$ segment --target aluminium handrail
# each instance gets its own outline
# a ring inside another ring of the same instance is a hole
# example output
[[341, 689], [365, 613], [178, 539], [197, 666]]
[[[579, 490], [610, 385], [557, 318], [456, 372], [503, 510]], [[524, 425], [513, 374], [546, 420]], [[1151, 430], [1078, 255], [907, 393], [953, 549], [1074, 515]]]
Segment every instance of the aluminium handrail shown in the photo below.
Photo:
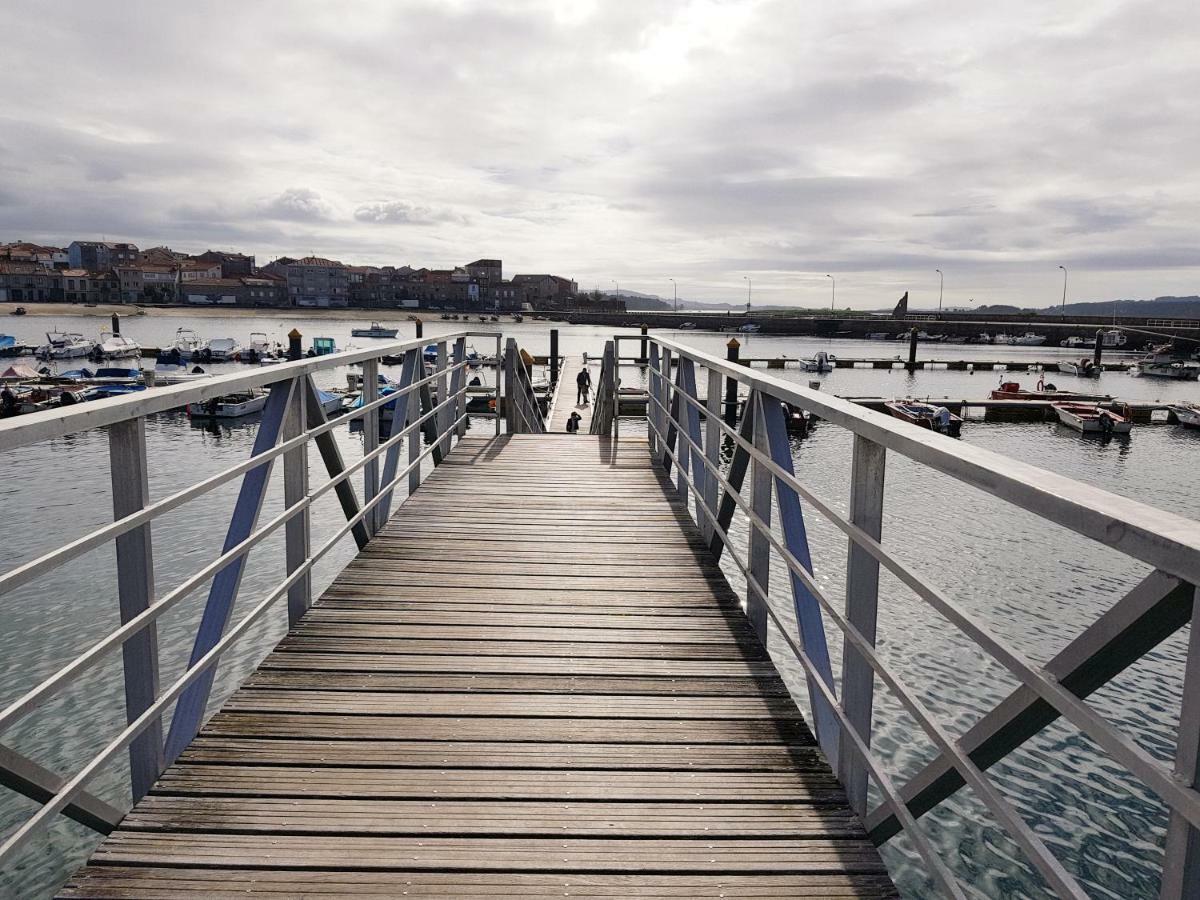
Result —
[[[304, 561], [224, 635], [132, 722], [82, 769], [70, 779], [35, 813], [0, 846], [0, 864], [9, 859], [40, 829], [78, 795], [99, 769], [132, 743], [159, 716], [169, 703], [176, 699], [203, 674], [217, 663], [224, 652], [263, 615], [330, 550], [390, 492], [438, 446], [436, 442], [428, 447], [338, 530], [321, 548], [307, 556]], [[465, 413], [450, 424], [451, 432], [469, 417]]]
[[439, 403], [405, 429], [392, 436], [373, 451], [310, 491], [299, 501], [198, 571], [145, 610], [104, 637], [0, 711], [0, 732], [4, 731], [25, 715], [53, 696], [98, 662], [108, 652], [123, 644], [128, 638], [159, 618], [194, 592], [198, 587], [231, 562], [246, 555], [258, 544], [339, 484], [363, 468], [444, 408], [453, 405], [466, 391], [460, 390]]
[[667, 338], [651, 337], [653, 341], [749, 387], [756, 387], [792, 405], [799, 406], [872, 441], [1092, 539], [1192, 583], [1200, 583], [1200, 523], [972, 445], [968, 445], [860, 407], [845, 400], [739, 366]]
[[[127, 516], [100, 527], [62, 546], [0, 574], [0, 595], [7, 593], [109, 541], [131, 531], [243, 474], [348, 422], [362, 417], [435, 381], [442, 374], [440, 370], [402, 388], [301, 433], [197, 483], [152, 503]], [[446, 367], [445, 372], [451, 373], [467, 366], [465, 362]]]
[[261, 387], [302, 375], [422, 348], [429, 343], [448, 342], [470, 336], [472, 332], [461, 331], [374, 346], [368, 349], [348, 351], [256, 368], [248, 372], [217, 375], [194, 382], [160, 387], [153, 390], [100, 400], [74, 406], [31, 413], [0, 423], [0, 452], [142, 416], [174, 410], [189, 403], [212, 398], [237, 390]]

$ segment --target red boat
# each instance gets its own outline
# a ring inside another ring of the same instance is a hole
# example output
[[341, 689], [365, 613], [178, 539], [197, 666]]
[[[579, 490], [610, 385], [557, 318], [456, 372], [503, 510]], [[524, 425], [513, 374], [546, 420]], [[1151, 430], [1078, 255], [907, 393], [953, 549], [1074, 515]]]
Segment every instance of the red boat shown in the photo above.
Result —
[[1018, 382], [1003, 382], [997, 389], [993, 389], [991, 393], [991, 399], [996, 400], [1054, 401], [1077, 402], [1107, 401], [1113, 399], [1109, 396], [1089, 395], [1074, 392], [1057, 390], [1053, 384], [1046, 384], [1039, 380], [1037, 390], [1022, 390]]

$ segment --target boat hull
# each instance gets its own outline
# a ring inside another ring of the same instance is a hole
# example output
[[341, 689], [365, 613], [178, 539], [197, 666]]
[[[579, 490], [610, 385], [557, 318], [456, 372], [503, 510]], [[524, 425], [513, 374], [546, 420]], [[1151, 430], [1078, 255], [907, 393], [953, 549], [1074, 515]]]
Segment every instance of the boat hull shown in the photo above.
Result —
[[1099, 410], [1098, 407], [1075, 404], [1052, 404], [1061, 424], [1085, 434], [1129, 434], [1132, 428], [1132, 421], [1115, 413]]

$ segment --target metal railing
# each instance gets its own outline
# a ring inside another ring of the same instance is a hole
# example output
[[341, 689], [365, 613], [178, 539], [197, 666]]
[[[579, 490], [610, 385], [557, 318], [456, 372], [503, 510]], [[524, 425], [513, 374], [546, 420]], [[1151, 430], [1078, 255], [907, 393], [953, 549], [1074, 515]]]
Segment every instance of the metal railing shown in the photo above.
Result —
[[[816, 738], [876, 844], [902, 831], [910, 838], [932, 881], [949, 897], [964, 894], [916, 820], [967, 784], [1060, 896], [1086, 897], [1084, 890], [984, 772], [1059, 718], [1068, 720], [1169, 808], [1161, 897], [1200, 897], [1200, 600], [1200, 523], [1138, 503], [721, 359], [669, 339], [652, 336], [648, 358], [647, 422], [650, 453], [674, 478], [714, 556], [727, 553], [747, 584], [746, 614], [764, 644], [772, 620], [804, 671]], [[1147, 564], [1154, 570], [1044, 665], [1034, 663], [881, 543], [886, 455], [890, 450]], [[881, 566], [981, 649], [1021, 685], [957, 738], [875, 650]], [[1174, 765], [1164, 765], [1119, 731], [1084, 700], [1188, 623], [1192, 623]], [[788, 407], [805, 411], [854, 433], [848, 517], [811, 492], [795, 475], [786, 419]], [[937, 756], [903, 784], [897, 784], [871, 749], [876, 680], [885, 686], [937, 749]], [[838, 603], [814, 579], [804, 518], [805, 507], [821, 515], [849, 538], [844, 598]], [[786, 570], [796, 622], [795, 636], [768, 602], [771, 561], [780, 561]], [[843, 639], [841, 678], [834, 679], [824, 622], [835, 624]], [[740, 424], [727, 421], [726, 389], [731, 381], [748, 392]], [[736, 512], [749, 529], [744, 559], [728, 536]], [[620, 377], [604, 384], [619, 415]], [[878, 788], [882, 804], [868, 810], [868, 779]], [[728, 467], [722, 465], [721, 443], [734, 448]], [[706, 371], [706, 395], [696, 389], [700, 369]], [[617, 418], [607, 433], [619, 440]], [[773, 509], [778, 511], [779, 532], [772, 528]]]
[[[121, 624], [0, 711], [0, 736], [119, 649], [123, 656], [126, 726], [76, 773], [63, 777], [0, 742], [0, 783], [42, 805], [0, 844], [1, 867], [60, 813], [104, 834], [113, 829], [123, 813], [87, 791], [88, 784], [106, 764], [127, 751], [133, 803], [142, 797], [191, 741], [200, 727], [221, 656], [285, 597], [289, 624], [294, 624], [313, 602], [312, 567], [348, 534], [363, 548], [387, 521], [394, 491], [406, 482], [410, 493], [419, 486], [426, 459], [438, 465], [467, 428], [467, 332], [458, 332], [276, 365], [62, 409], [32, 414], [0, 423], [0, 450], [6, 451], [94, 428], [108, 427], [114, 516], [111, 523], [0, 574], [0, 596], [50, 573], [95, 548], [114, 542]], [[153, 502], [149, 495], [145, 416], [259, 387], [269, 389], [250, 458]], [[161, 597], [155, 591], [151, 531], [153, 521], [239, 477], [241, 482], [221, 554]], [[185, 672], [169, 685], [160, 685], [156, 622], [210, 581], [208, 594]], [[287, 574], [234, 625], [229, 624], [249, 552], [283, 528]], [[327, 420], [312, 374], [361, 362], [363, 369], [362, 404], [336, 419]], [[311, 510], [316, 500], [333, 490], [347, 519], [321, 547], [311, 546]], [[358, 418], [363, 424], [363, 458], [347, 466], [332, 431]], [[261, 526], [259, 518], [274, 461], [282, 458], [284, 510]], [[401, 356], [401, 374], [388, 393], [380, 393], [379, 364], [383, 356]], [[315, 444], [330, 478], [315, 487], [309, 483], [308, 447]], [[436, 362], [428, 363], [422, 353], [428, 343], [437, 344]], [[362, 473], [362, 503], [349, 480]], [[168, 728], [162, 719], [170, 703], [177, 703]], [[495, 412], [469, 414], [499, 417], [499, 387]], [[406, 462], [400, 456], [404, 442], [408, 450]]]

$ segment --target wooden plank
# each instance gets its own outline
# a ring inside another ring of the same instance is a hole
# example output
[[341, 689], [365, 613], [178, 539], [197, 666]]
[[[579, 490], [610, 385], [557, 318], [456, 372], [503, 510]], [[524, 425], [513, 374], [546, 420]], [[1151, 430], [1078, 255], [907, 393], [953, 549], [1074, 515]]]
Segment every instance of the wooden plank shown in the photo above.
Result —
[[270, 868], [216, 869], [212, 868], [103, 865], [87, 867], [59, 896], [72, 900], [126, 898], [155, 898], [159, 900], [193, 900], [197, 896], [219, 900], [234, 900], [255, 895], [320, 897], [324, 900], [350, 900], [363, 896], [395, 897], [401, 895], [464, 898], [588, 897], [699, 898], [893, 898], [898, 895], [887, 876], [876, 874], [702, 874], [640, 875], [573, 873], [561, 875], [518, 872], [488, 873], [462, 872], [445, 873], [404, 870], [369, 872], [337, 870], [285, 870]]

